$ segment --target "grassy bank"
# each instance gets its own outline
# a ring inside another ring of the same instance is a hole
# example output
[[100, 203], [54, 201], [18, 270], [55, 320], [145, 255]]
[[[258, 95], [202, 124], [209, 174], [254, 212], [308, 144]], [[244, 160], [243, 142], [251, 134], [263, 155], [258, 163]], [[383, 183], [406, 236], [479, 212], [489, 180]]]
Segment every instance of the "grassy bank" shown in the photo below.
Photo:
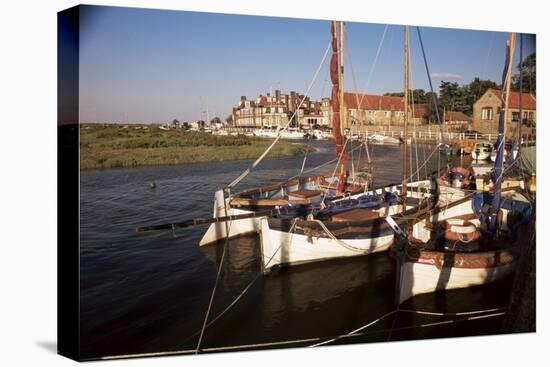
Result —
[[[155, 126], [148, 126], [148, 129], [136, 129], [130, 125], [128, 129], [115, 126], [105, 127], [101, 125], [88, 124], [81, 127], [80, 133], [81, 169], [115, 168], [147, 166], [172, 165], [244, 159], [256, 159], [271, 144], [272, 140], [243, 136], [219, 136], [197, 132], [183, 132], [179, 130], [162, 130]], [[281, 141], [271, 151], [267, 158], [286, 157], [305, 153], [308, 145], [290, 143]]]

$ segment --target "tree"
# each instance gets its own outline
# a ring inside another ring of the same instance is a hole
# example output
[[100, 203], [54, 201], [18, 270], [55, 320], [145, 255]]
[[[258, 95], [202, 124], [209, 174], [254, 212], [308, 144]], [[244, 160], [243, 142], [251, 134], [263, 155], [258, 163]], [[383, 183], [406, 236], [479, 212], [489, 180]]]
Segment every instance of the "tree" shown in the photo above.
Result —
[[231, 114], [227, 116], [225, 120], [230, 127], [233, 123], [233, 115]]
[[424, 89], [415, 89], [413, 90], [412, 91], [412, 96], [415, 104], [423, 104], [428, 103], [428, 102], [426, 95], [426, 91], [425, 93]]
[[[409, 92], [413, 99], [415, 104], [423, 104], [427, 102], [426, 96], [426, 92], [422, 89], [414, 89]], [[384, 96], [404, 97], [404, 92], [392, 92], [390, 93], [385, 93]]]
[[532, 93], [536, 95], [536, 53], [532, 53], [523, 60], [523, 62], [517, 65], [518, 73], [513, 75], [511, 88], [514, 90], [519, 91], [519, 70], [521, 70], [523, 75], [522, 88], [523, 92], [528, 93]]
[[210, 126], [216, 125], [218, 124], [222, 124], [222, 120], [218, 117], [215, 117], [210, 120]]
[[[436, 93], [428, 92], [426, 92], [425, 95], [427, 101], [426, 116], [428, 120], [429, 123], [437, 123], [436, 108], [437, 105], [437, 107], [439, 110], [439, 114], [441, 119], [443, 118], [442, 113], [442, 109], [440, 105], [438, 97]], [[433, 95], [435, 95], [436, 105], [434, 107], [433, 100]]]

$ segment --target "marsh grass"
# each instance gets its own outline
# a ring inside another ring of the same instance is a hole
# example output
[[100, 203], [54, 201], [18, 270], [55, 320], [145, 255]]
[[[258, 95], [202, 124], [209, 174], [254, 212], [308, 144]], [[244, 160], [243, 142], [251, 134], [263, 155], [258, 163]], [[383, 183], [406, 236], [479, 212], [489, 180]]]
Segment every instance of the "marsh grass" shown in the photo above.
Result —
[[[152, 124], [146, 129], [136, 129], [130, 125], [127, 129], [116, 126], [104, 126], [97, 124], [88, 124], [80, 128], [80, 170], [93, 169], [169, 165], [212, 162], [245, 159], [255, 159], [271, 144], [272, 140], [243, 136], [224, 136], [214, 135], [198, 132], [183, 132], [178, 129], [162, 130]], [[305, 153], [308, 148], [307, 144], [298, 144], [281, 141], [271, 151], [267, 158], [286, 157]]]

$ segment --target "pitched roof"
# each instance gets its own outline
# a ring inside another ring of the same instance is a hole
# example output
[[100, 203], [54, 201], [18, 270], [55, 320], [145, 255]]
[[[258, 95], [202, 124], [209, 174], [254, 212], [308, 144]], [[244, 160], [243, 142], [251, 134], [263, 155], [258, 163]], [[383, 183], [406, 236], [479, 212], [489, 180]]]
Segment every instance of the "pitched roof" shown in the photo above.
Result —
[[[350, 109], [373, 110], [392, 111], [404, 111], [404, 97], [394, 96], [385, 96], [365, 94], [355, 93], [344, 93], [344, 102], [346, 107]], [[427, 112], [427, 108], [426, 104], [415, 104], [409, 108], [413, 109], [415, 117], [424, 117]], [[359, 104], [361, 108], [358, 108]]]
[[[388, 96], [373, 95], [356, 93], [344, 93], [344, 103], [347, 108], [352, 109], [384, 110], [391, 111], [389, 110], [404, 111], [404, 97]], [[360, 103], [360, 109], [358, 107]]]
[[[535, 97], [528, 93], [522, 93], [522, 105], [523, 109], [532, 110], [536, 110], [536, 101]], [[519, 101], [520, 93], [515, 91], [510, 91], [509, 100], [508, 99], [509, 108], [518, 109], [520, 104]], [[495, 89], [489, 89], [497, 98], [502, 99], [502, 91]]]
[[444, 121], [471, 121], [472, 119], [473, 118], [469, 117], [462, 112], [458, 111], [445, 111]]

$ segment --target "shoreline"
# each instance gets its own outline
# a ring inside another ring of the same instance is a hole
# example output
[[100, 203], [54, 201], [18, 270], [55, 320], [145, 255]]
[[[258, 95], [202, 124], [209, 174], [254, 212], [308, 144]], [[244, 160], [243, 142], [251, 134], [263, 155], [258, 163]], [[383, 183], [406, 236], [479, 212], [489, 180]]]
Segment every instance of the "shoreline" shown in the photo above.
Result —
[[[179, 130], [171, 130], [167, 131], [152, 127], [147, 130], [122, 129], [117, 127], [109, 127], [96, 126], [80, 131], [80, 171], [127, 168], [153, 167], [183, 165], [201, 163], [216, 163], [228, 161], [255, 159], [262, 154], [272, 142], [272, 140], [243, 136], [216, 136], [209, 134], [197, 132], [183, 132]], [[307, 144], [294, 142], [280, 141], [265, 158], [270, 159], [291, 157], [316, 150]]]

